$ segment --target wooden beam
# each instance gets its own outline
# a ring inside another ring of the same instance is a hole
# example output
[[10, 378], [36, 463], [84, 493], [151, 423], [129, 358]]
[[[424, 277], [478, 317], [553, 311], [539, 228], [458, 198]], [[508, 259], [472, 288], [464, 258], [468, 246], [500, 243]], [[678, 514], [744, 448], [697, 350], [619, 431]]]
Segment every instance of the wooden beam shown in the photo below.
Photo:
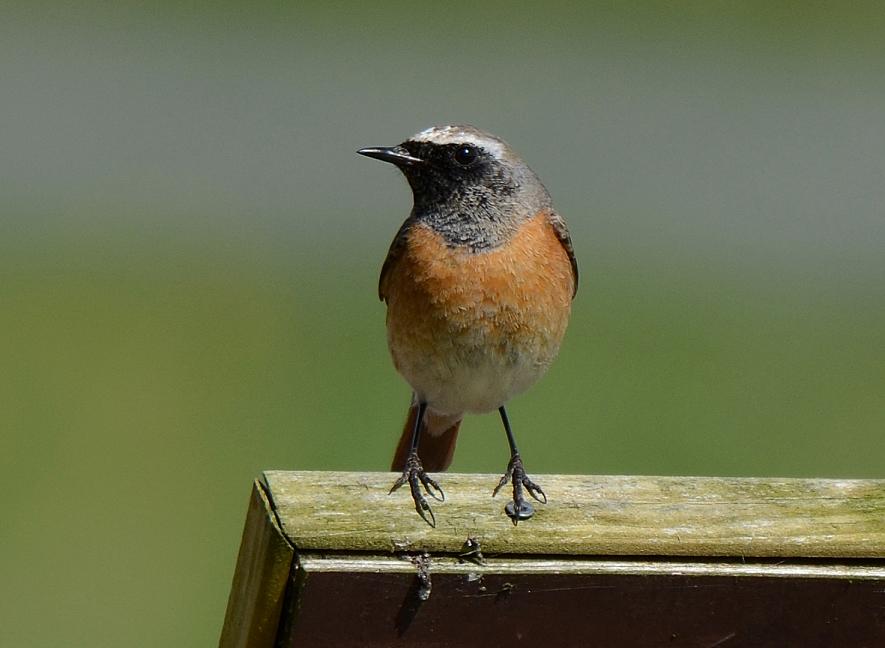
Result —
[[308, 472], [267, 471], [263, 476], [284, 534], [302, 552], [366, 552], [384, 554], [418, 551], [458, 555], [469, 537], [477, 538], [485, 555], [640, 556], [692, 557], [885, 559], [885, 480], [533, 475], [549, 496], [548, 505], [535, 504], [536, 516], [515, 526], [502, 510], [507, 500], [506, 490], [493, 499], [490, 492], [500, 476], [450, 473], [437, 476], [446, 493], [446, 502], [431, 501], [438, 524], [432, 529], [417, 516], [406, 487], [388, 496], [394, 473]]
[[292, 569], [294, 550], [278, 526], [275, 515], [262, 483], [255, 480], [251, 495], [226, 614], [219, 644], [220, 648], [274, 648], [276, 640], [284, 597]]
[[[549, 505], [535, 505], [536, 516], [515, 526], [502, 511], [508, 497], [490, 497], [498, 475], [438, 474], [448, 500], [434, 504], [438, 528], [431, 528], [416, 514], [407, 489], [388, 495], [393, 473], [295, 472], [268, 471], [253, 492], [221, 643], [222, 647], [380, 648], [393, 645], [432, 648], [525, 644], [566, 646], [609, 645], [725, 646], [732, 645], [885, 645], [885, 480], [757, 479], [535, 475], [549, 496]], [[483, 555], [464, 545], [469, 538]]]

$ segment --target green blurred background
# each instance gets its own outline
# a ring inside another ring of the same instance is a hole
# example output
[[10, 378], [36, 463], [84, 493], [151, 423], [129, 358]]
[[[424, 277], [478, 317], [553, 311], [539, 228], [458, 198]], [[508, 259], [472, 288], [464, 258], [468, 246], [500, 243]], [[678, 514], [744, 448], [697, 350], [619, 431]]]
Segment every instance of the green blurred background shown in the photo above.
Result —
[[[361, 146], [394, 144], [432, 123], [466, 120], [501, 135], [531, 162], [571, 225], [583, 280], [562, 355], [544, 381], [510, 407], [515, 429], [531, 472], [884, 477], [885, 415], [885, 12], [879, 4], [770, 3], [520, 4], [324, 3], [27, 3], [17, 0], [0, 11], [0, 498], [0, 646], [211, 646], [217, 641], [252, 479], [264, 468], [385, 470], [410, 395], [388, 360], [375, 280], [388, 244], [411, 204], [408, 189], [395, 170], [353, 154]], [[499, 473], [506, 465], [506, 444], [495, 416], [468, 420], [453, 469]]]

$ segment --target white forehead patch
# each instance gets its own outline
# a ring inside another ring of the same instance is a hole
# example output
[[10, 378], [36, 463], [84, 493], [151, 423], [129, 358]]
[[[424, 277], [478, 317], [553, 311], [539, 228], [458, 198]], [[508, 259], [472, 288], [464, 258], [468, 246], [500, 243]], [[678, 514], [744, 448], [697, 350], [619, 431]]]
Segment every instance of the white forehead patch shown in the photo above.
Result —
[[411, 137], [411, 141], [441, 144], [452, 144], [471, 143], [484, 149], [496, 158], [503, 158], [505, 149], [503, 142], [492, 136], [483, 133], [472, 127], [452, 125], [430, 127]]

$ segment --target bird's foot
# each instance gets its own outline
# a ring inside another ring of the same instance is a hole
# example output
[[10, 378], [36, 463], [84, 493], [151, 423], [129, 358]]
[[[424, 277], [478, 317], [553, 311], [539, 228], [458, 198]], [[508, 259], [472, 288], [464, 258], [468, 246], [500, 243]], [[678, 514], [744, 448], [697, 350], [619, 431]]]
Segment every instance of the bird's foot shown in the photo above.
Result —
[[440, 502], [445, 501], [445, 496], [439, 484], [429, 476], [425, 472], [416, 451], [412, 451], [408, 457], [402, 475], [398, 478], [389, 491], [389, 495], [408, 482], [416, 510], [423, 520], [428, 523], [431, 527], [435, 527], [435, 516], [430, 506], [421, 491], [421, 485], [428, 495]]
[[506, 471], [493, 492], [493, 497], [510, 481], [513, 487], [513, 500], [505, 505], [505, 512], [512, 520], [515, 526], [519, 520], [529, 519], [534, 513], [534, 507], [523, 497], [523, 487], [536, 501], [546, 504], [547, 500], [546, 495], [540, 487], [527, 477], [520, 455], [516, 452], [511, 457]]

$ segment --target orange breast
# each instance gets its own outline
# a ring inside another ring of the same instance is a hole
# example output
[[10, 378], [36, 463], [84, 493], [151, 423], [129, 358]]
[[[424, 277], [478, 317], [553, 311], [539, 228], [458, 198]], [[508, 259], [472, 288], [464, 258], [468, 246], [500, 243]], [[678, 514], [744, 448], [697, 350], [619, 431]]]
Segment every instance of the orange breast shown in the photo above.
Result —
[[543, 212], [526, 223], [506, 244], [490, 251], [476, 252], [447, 246], [443, 238], [428, 226], [417, 225], [411, 229], [403, 250], [386, 275], [382, 289], [388, 304], [388, 340], [396, 366], [419, 393], [458, 389], [459, 385], [441, 385], [447, 380], [464, 381], [462, 369], [500, 373], [504, 391], [515, 393], [525, 388], [543, 372], [556, 355], [568, 322], [574, 283], [569, 258]]

